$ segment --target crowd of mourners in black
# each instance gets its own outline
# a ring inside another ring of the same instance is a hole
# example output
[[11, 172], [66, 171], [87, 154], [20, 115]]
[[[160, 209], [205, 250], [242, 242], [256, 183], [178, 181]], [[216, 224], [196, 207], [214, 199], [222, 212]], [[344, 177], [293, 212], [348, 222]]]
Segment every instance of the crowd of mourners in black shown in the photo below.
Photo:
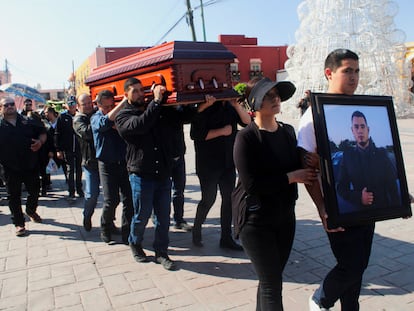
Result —
[[[0, 96], [0, 159], [2, 179], [7, 188], [9, 205], [17, 236], [27, 235], [21, 201], [23, 184], [27, 191], [25, 214], [34, 222], [43, 222], [37, 210], [39, 196], [47, 196], [52, 186], [50, 171], [62, 166], [67, 185], [67, 201], [84, 198], [83, 227], [88, 233], [92, 228], [92, 218], [101, 190], [103, 195], [102, 214], [100, 220], [100, 239], [107, 244], [114, 243], [113, 234], [122, 235], [122, 242], [130, 247], [134, 259], [140, 263], [148, 262], [148, 258], [143, 247], [144, 234], [148, 221], [152, 218], [155, 233], [152, 246], [155, 253], [155, 261], [169, 271], [178, 268], [168, 254], [171, 218], [176, 229], [191, 231], [193, 247], [204, 247], [202, 228], [215, 201], [219, 190], [221, 194], [219, 247], [235, 251], [244, 251], [251, 261], [259, 279], [257, 294], [257, 310], [282, 310], [282, 274], [292, 248], [295, 231], [295, 206], [298, 195], [297, 183], [304, 183], [316, 206], [329, 239], [337, 264], [328, 274], [317, 291], [309, 299], [310, 310], [328, 310], [340, 299], [343, 310], [358, 310], [362, 276], [368, 264], [375, 226], [374, 222], [360, 226], [329, 229], [326, 224], [328, 218], [318, 178], [319, 163], [310, 102], [310, 91], [306, 91], [303, 98], [298, 104], [302, 115], [297, 138], [293, 127], [277, 120], [276, 116], [281, 110], [281, 103], [292, 97], [297, 88], [289, 81], [276, 82], [266, 78], [254, 78], [247, 83], [245, 92], [240, 98], [232, 100], [219, 100], [207, 94], [203, 103], [188, 105], [165, 105], [167, 93], [165, 86], [157, 85], [152, 89], [153, 96], [150, 101], [146, 100], [143, 85], [136, 77], [125, 80], [123, 98], [116, 106], [113, 93], [107, 90], [101, 91], [93, 101], [89, 94], [68, 98], [64, 112], [57, 112], [53, 106], [48, 106], [40, 113], [34, 112], [32, 100], [26, 100], [24, 109], [18, 114], [13, 97]], [[324, 73], [328, 83], [328, 93], [353, 95], [358, 85], [359, 75], [359, 57], [353, 52], [343, 48], [331, 52], [326, 58]], [[186, 181], [184, 124], [191, 124], [190, 137], [194, 142], [196, 174], [199, 180], [201, 199], [197, 205], [193, 227], [184, 218], [184, 192]], [[358, 143], [361, 150], [369, 146], [369, 128], [365, 116], [358, 111], [351, 118], [354, 126], [364, 132], [364, 141]], [[362, 184], [361, 189], [352, 189], [361, 205], [373, 205], [378, 195], [374, 190], [368, 193]], [[122, 204], [121, 229], [115, 226], [115, 208]], [[340, 188], [349, 192], [348, 183]], [[235, 241], [239, 236], [242, 244]]]

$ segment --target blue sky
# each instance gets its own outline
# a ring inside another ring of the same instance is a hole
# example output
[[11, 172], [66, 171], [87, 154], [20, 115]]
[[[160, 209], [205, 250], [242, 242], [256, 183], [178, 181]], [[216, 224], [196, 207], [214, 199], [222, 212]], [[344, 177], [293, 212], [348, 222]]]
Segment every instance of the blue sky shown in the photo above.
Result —
[[[72, 70], [72, 59], [77, 67], [99, 46], [150, 46], [156, 44], [171, 27], [182, 17], [186, 10], [185, 0], [58, 0], [2, 0], [0, 6], [2, 13], [2, 27], [0, 41], [0, 67], [3, 71], [6, 58], [13, 75], [13, 81], [35, 86], [38, 82], [43, 88], [62, 88]], [[217, 0], [215, 4], [204, 7], [204, 13], [207, 41], [218, 41], [218, 34], [243, 34], [250, 37], [257, 37], [260, 45], [282, 45], [295, 43], [294, 34], [299, 25], [296, 8], [303, 1], [299, 0]], [[407, 41], [414, 41], [414, 28], [412, 24], [412, 15], [414, 11], [414, 0], [395, 0], [399, 7], [399, 12], [394, 20], [395, 26], [406, 33]], [[190, 29], [184, 18], [162, 41], [183, 40], [192, 40]], [[194, 21], [198, 40], [203, 40], [201, 11], [197, 9], [194, 13]], [[191, 0], [193, 8], [200, 5], [200, 0]]]

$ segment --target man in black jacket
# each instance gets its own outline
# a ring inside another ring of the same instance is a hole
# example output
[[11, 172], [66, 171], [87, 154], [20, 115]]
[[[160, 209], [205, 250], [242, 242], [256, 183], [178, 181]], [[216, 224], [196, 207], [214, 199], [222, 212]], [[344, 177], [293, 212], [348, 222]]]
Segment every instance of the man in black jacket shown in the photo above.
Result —
[[83, 216], [83, 226], [86, 231], [90, 231], [92, 227], [91, 218], [94, 212], [99, 195], [99, 189], [100, 181], [93, 136], [90, 120], [94, 112], [92, 101], [90, 96], [84, 93], [78, 96], [78, 109], [79, 111], [75, 116], [73, 120], [73, 128], [78, 137], [82, 158], [82, 166], [85, 179], [85, 198]]
[[[345, 149], [339, 170], [337, 189], [339, 195], [351, 204], [352, 209], [359, 210], [378, 208], [384, 208], [401, 205], [401, 200], [397, 184], [397, 172], [389, 157], [386, 149], [377, 147], [370, 136], [369, 127], [365, 115], [359, 111], [354, 111], [351, 117], [352, 125], [352, 132], [356, 142], [356, 146]], [[340, 212], [347, 212], [341, 205], [339, 205]]]
[[124, 85], [125, 95], [129, 101], [116, 117], [115, 123], [121, 136], [127, 143], [127, 166], [132, 192], [134, 212], [131, 223], [131, 230], [129, 238], [129, 242], [134, 258], [138, 262], [146, 262], [147, 258], [142, 246], [144, 231], [152, 212], [154, 213], [155, 237], [153, 244], [156, 262], [162, 264], [165, 269], [173, 270], [175, 265], [168, 255], [171, 190], [171, 181], [172, 155], [171, 136], [172, 130], [168, 118], [164, 117], [162, 104], [163, 96], [166, 90], [165, 86], [157, 85], [154, 89], [154, 99], [147, 106], [144, 101], [144, 90], [141, 82], [135, 78], [129, 78]]
[[39, 191], [40, 187], [39, 176], [39, 150], [46, 141], [46, 130], [42, 123], [33, 120], [17, 113], [15, 103], [12, 98], [7, 97], [0, 99], [0, 159], [0, 163], [4, 168], [6, 178], [10, 209], [13, 223], [16, 228], [16, 236], [22, 236], [26, 234], [25, 225], [25, 221], [21, 205], [21, 199], [22, 183], [25, 184], [28, 194], [26, 205], [26, 214], [35, 222], [42, 222], [41, 218], [36, 211], [38, 204]]
[[[76, 186], [76, 191], [80, 198], [85, 196], [82, 187], [82, 176], [81, 161], [82, 159], [78, 139], [73, 129], [73, 118], [76, 112], [76, 102], [71, 100], [67, 102], [68, 110], [61, 113], [58, 119], [54, 135], [55, 133], [54, 141], [58, 159], [64, 160], [67, 167], [68, 188], [69, 192], [68, 199], [73, 200], [75, 197], [75, 188]], [[75, 180], [75, 175], [76, 177], [76, 183]]]

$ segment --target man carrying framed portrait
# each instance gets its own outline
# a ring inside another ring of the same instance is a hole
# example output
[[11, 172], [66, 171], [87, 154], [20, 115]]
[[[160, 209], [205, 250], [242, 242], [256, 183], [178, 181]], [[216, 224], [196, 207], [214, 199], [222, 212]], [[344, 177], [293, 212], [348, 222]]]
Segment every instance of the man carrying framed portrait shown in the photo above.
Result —
[[[360, 196], [359, 200], [355, 198], [355, 205], [360, 199], [364, 205], [372, 205], [378, 201], [386, 202], [372, 187], [359, 185], [356, 180], [346, 179], [343, 167], [334, 173], [332, 167], [334, 156], [326, 126], [321, 126], [320, 119], [324, 119], [327, 112], [319, 105], [315, 104], [315, 96], [311, 95], [312, 107], [305, 112], [300, 121], [298, 135], [298, 146], [302, 151], [303, 167], [312, 167], [321, 171], [322, 175], [321, 183], [316, 182], [306, 187], [317, 208], [328, 237], [332, 251], [337, 261], [336, 265], [327, 275], [320, 286], [309, 299], [309, 310], [329, 310], [340, 299], [342, 311], [352, 311], [359, 310], [359, 299], [363, 274], [368, 265], [376, 221], [382, 217], [387, 218], [383, 215], [378, 218], [372, 217], [369, 213], [365, 215], [363, 221], [352, 224], [337, 222], [340, 215], [336, 190], [343, 195], [345, 201], [354, 195], [346, 192], [355, 189], [355, 197]], [[348, 49], [338, 49], [330, 52], [325, 61], [324, 74], [328, 81], [328, 90], [326, 96], [327, 109], [338, 109], [333, 103], [341, 96], [346, 105], [357, 105], [361, 96], [354, 95], [359, 83], [359, 56]], [[357, 115], [350, 121], [358, 121], [358, 130], [354, 136], [361, 148], [378, 154], [378, 150], [374, 150], [373, 141], [369, 141], [367, 123], [361, 115]], [[343, 158], [337, 161], [342, 166], [347, 166], [346, 162], [351, 161], [349, 151], [336, 153]], [[370, 181], [376, 177], [368, 172], [366, 178]], [[408, 192], [407, 190], [404, 195], [409, 206]], [[391, 200], [396, 200], [397, 196], [394, 191]], [[396, 179], [395, 174], [391, 174], [394, 183]], [[411, 216], [411, 210], [409, 210], [405, 216]], [[359, 175], [363, 174], [360, 167]], [[364, 132], [359, 133], [364, 126]], [[322, 118], [314, 117], [319, 114]], [[318, 154], [323, 156], [320, 160]], [[320, 128], [326, 128], [322, 132]]]

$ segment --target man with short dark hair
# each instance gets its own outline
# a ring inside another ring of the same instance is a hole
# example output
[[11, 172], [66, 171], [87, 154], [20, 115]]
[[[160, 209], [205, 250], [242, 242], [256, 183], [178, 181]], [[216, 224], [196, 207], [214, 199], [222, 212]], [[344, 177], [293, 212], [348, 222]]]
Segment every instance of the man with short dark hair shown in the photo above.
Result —
[[27, 98], [24, 101], [24, 105], [25, 105], [21, 113], [22, 115], [27, 116], [28, 116], [29, 113], [33, 111], [33, 103], [31, 99]]
[[40, 187], [39, 176], [39, 150], [46, 141], [46, 130], [42, 124], [38, 122], [17, 113], [16, 107], [13, 98], [5, 97], [0, 100], [0, 163], [4, 167], [9, 198], [9, 207], [11, 212], [13, 224], [16, 226], [16, 236], [22, 236], [26, 234], [25, 221], [22, 210], [21, 201], [22, 183], [25, 184], [28, 194], [26, 204], [26, 213], [32, 221], [39, 223], [43, 221], [36, 211], [38, 204], [38, 200]]
[[64, 161], [67, 168], [68, 194], [68, 200], [75, 200], [75, 189], [80, 198], [84, 196], [82, 181], [82, 171], [81, 164], [82, 158], [80, 150], [80, 147], [77, 136], [74, 131], [73, 126], [73, 118], [76, 112], [76, 101], [71, 100], [66, 104], [67, 108], [67, 111], [61, 113], [58, 119], [54, 135], [54, 141], [57, 154], [57, 158]]
[[129, 238], [129, 242], [134, 258], [137, 262], [147, 262], [147, 257], [142, 247], [145, 229], [152, 212], [154, 213], [155, 237], [153, 244], [156, 262], [162, 264], [165, 269], [173, 270], [175, 265], [168, 255], [170, 214], [172, 157], [171, 135], [172, 131], [167, 118], [163, 116], [163, 99], [166, 88], [161, 85], [156, 85], [153, 90], [154, 98], [148, 105], [144, 100], [144, 89], [141, 82], [135, 78], [129, 78], [124, 85], [125, 95], [128, 100], [124, 108], [118, 114], [115, 119], [115, 123], [121, 136], [127, 142], [127, 166], [132, 192], [134, 212], [131, 223], [131, 230]]
[[115, 106], [113, 93], [108, 90], [103, 90], [98, 95], [96, 99], [98, 110], [91, 118], [91, 123], [94, 139], [96, 151], [96, 156], [98, 160], [99, 173], [103, 191], [104, 200], [101, 219], [101, 238], [104, 242], [108, 243], [112, 241], [113, 221], [115, 217], [115, 209], [121, 201], [123, 206], [122, 212], [121, 229], [123, 243], [128, 245], [128, 239], [130, 231], [130, 225], [133, 212], [132, 195], [125, 158], [126, 154], [126, 143], [120, 136], [116, 128], [114, 121], [120, 110], [123, 109], [127, 102], [127, 97]]
[[[305, 185], [318, 210], [320, 218], [327, 233], [332, 251], [337, 261], [336, 265], [327, 275], [318, 289], [309, 299], [309, 310], [328, 310], [340, 299], [342, 311], [354, 311], [359, 310], [359, 298], [363, 274], [368, 265], [374, 232], [375, 222], [370, 222], [363, 225], [342, 228], [328, 229], [327, 222], [328, 215], [325, 208], [323, 196], [319, 182], [315, 182], [311, 185]], [[353, 95], [358, 86], [360, 69], [358, 55], [348, 49], [338, 49], [331, 52], [326, 58], [324, 73], [328, 83], [328, 93], [333, 94]], [[319, 169], [315, 155], [317, 151], [317, 147], [311, 108], [308, 108], [300, 120], [298, 135], [298, 146], [303, 152], [304, 166]]]
[[350, 203], [352, 208], [356, 210], [378, 208], [383, 208], [400, 205], [401, 201], [397, 183], [397, 172], [391, 161], [385, 148], [376, 146], [370, 135], [370, 130], [365, 115], [359, 111], [353, 111], [351, 118], [351, 130], [355, 139], [356, 145], [348, 148], [344, 150], [342, 160], [339, 167], [337, 190], [339, 195], [344, 199]]

